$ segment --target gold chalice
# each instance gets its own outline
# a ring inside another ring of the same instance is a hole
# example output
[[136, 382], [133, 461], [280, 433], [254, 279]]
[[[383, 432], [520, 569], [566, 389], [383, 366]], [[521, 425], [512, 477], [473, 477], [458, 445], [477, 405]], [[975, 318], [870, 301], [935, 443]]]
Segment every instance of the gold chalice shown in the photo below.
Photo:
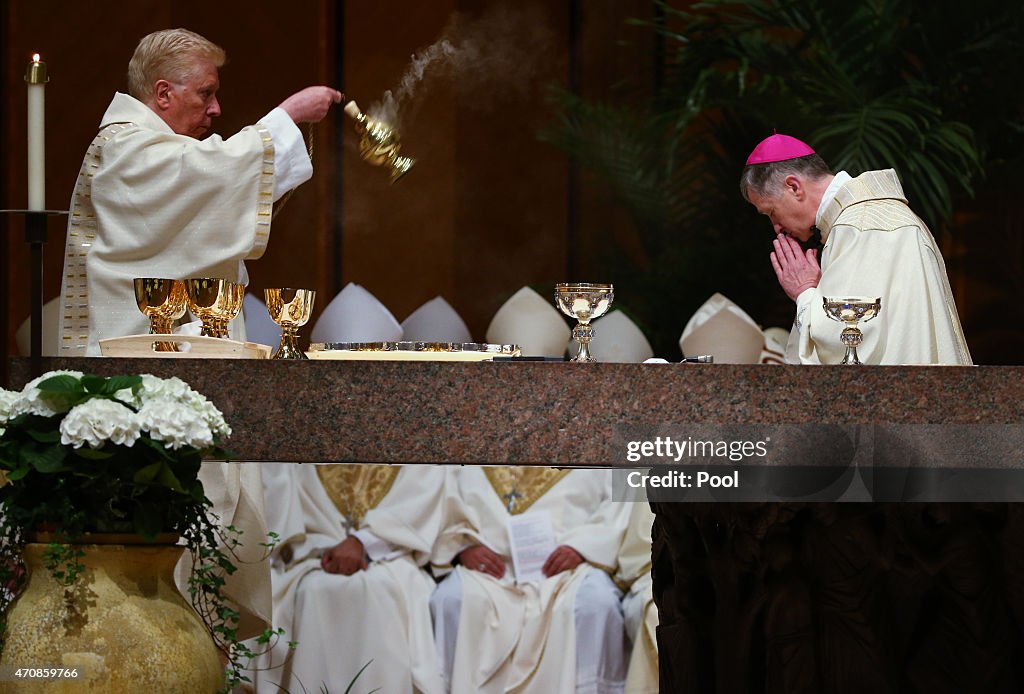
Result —
[[857, 352], [857, 347], [863, 341], [863, 334], [857, 326], [859, 322], [867, 322], [876, 316], [881, 308], [881, 298], [865, 297], [832, 298], [824, 297], [823, 302], [824, 312], [832, 319], [846, 324], [841, 334], [841, 341], [846, 347], [846, 352], [841, 364], [846, 365], [861, 365]]
[[235, 286], [240, 286], [228, 280], [219, 278], [190, 278], [185, 280], [185, 287], [188, 306], [190, 311], [202, 321], [201, 335], [205, 336], [222, 338], [227, 337], [226, 325], [227, 321], [224, 317], [228, 312], [234, 301]]
[[400, 147], [400, 140], [398, 132], [390, 124], [370, 118], [361, 112], [355, 101], [348, 101], [343, 111], [356, 121], [356, 131], [361, 135], [360, 144], [360, 153], [363, 159], [372, 164], [381, 166], [388, 165], [391, 169], [389, 181], [393, 184], [408, 172], [414, 164], [415, 160], [398, 154]]
[[578, 353], [570, 361], [583, 362], [593, 362], [597, 360], [589, 352], [589, 344], [594, 334], [594, 329], [589, 323], [607, 312], [614, 299], [613, 284], [587, 283], [561, 283], [555, 285], [555, 304], [566, 315], [579, 321], [571, 333], [579, 345]]
[[228, 338], [228, 323], [237, 317], [242, 308], [245, 291], [245, 285], [238, 283], [228, 283], [227, 291], [222, 294], [215, 310], [213, 320], [218, 332], [218, 337]]
[[282, 326], [282, 335], [280, 344], [271, 358], [276, 359], [308, 359], [305, 354], [297, 345], [297, 329], [309, 321], [315, 297], [315, 290], [288, 288], [265, 289], [266, 306], [273, 321]]
[[[150, 334], [170, 334], [173, 329], [173, 322], [183, 316], [186, 308], [185, 286], [180, 280], [164, 278], [134, 278], [134, 288], [138, 309], [150, 319]], [[169, 352], [179, 351], [175, 343], [159, 341], [155, 343], [154, 351]]]

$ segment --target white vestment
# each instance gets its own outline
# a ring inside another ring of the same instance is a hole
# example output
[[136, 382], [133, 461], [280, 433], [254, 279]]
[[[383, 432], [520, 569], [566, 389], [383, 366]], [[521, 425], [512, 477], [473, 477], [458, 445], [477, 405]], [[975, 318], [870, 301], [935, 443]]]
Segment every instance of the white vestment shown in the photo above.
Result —
[[813, 364], [839, 364], [846, 351], [840, 340], [843, 325], [828, 318], [823, 309], [823, 298], [881, 297], [881, 310], [875, 318], [860, 325], [864, 340], [857, 350], [860, 360], [867, 364], [972, 364], [955, 307], [942, 256], [926, 224], [910, 210], [895, 170], [870, 171], [843, 183], [822, 211], [818, 225], [824, 245], [820, 257], [822, 274], [817, 288], [805, 290], [798, 298], [796, 319], [787, 354], [787, 362]]
[[[628, 504], [611, 502], [611, 470], [569, 470], [523, 467], [511, 468], [462, 467], [454, 471], [456, 497], [448, 501], [449, 519], [435, 550], [434, 564], [448, 564], [468, 545], [483, 544], [506, 559], [506, 573], [500, 580], [466, 566], [460, 566], [440, 584], [431, 601], [436, 640], [451, 692], [558, 694], [572, 692], [621, 692], [625, 675], [626, 653], [621, 613], [621, 593], [610, 579], [625, 526]], [[510, 492], [516, 492], [514, 513], [549, 515], [555, 546], [568, 545], [584, 556], [585, 563], [540, 581], [515, 584], [507, 522], [511, 515], [507, 508]]]
[[175, 132], [148, 106], [128, 95], [117, 93], [101, 120], [101, 131], [87, 151], [71, 202], [62, 286], [61, 356], [99, 356], [98, 340], [148, 332], [148, 321], [136, 306], [132, 279], [139, 277], [211, 277], [239, 281], [244, 258], [260, 258], [268, 242], [273, 200], [313, 175], [300, 132], [284, 111], [276, 108], [259, 122], [225, 140], [215, 134], [201, 141]]
[[[343, 692], [365, 663], [372, 662], [359, 677], [353, 691], [441, 694], [444, 690], [432, 633], [428, 601], [436, 583], [423, 569], [440, 527], [446, 474], [442, 466], [426, 466], [266, 464], [264, 475], [270, 529], [281, 536], [271, 561], [274, 598], [273, 628], [284, 628], [285, 634], [272, 651], [256, 659], [255, 666], [263, 669], [251, 674], [257, 692], [304, 691]], [[368, 568], [348, 576], [324, 572], [319, 561], [323, 553], [354, 533], [361, 541], [370, 560]], [[351, 513], [362, 516], [358, 531], [352, 527]], [[286, 640], [298, 641], [296, 649], [289, 651]], [[334, 489], [326, 488], [321, 474]]]
[[[99, 356], [99, 339], [149, 332], [148, 320], [137, 308], [132, 280], [136, 277], [214, 277], [244, 282], [243, 258], [260, 258], [269, 238], [273, 200], [311, 177], [313, 171], [299, 130], [283, 110], [274, 109], [258, 123], [225, 140], [215, 134], [201, 141], [175, 132], [148, 106], [128, 95], [117, 92], [101, 120], [100, 132], [86, 152], [70, 206], [61, 297], [60, 356]], [[237, 633], [244, 638], [262, 631], [270, 617], [270, 579], [266, 562], [258, 562], [266, 537], [259, 467], [242, 468], [236, 463], [204, 463], [199, 476], [221, 522], [243, 530], [236, 572], [228, 577], [224, 592], [242, 614]], [[185, 556], [176, 571], [179, 586], [184, 593], [191, 558]], [[241, 320], [232, 322], [235, 338], [245, 338]]]
[[620, 586], [628, 587], [623, 603], [624, 620], [627, 633], [632, 641], [632, 649], [627, 674], [625, 690], [626, 694], [657, 694], [659, 689], [658, 652], [656, 632], [659, 621], [657, 607], [653, 599], [651, 567], [652, 530], [654, 515], [647, 500], [633, 503], [628, 524], [619, 553], [619, 563], [616, 579]]

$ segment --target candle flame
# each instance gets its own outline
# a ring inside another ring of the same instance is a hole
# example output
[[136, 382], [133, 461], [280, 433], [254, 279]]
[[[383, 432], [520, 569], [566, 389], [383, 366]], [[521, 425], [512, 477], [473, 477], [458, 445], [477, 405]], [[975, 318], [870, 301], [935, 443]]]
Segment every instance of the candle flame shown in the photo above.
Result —
[[41, 58], [40, 54], [36, 53], [32, 55], [32, 61], [36, 63], [40, 62], [40, 58]]

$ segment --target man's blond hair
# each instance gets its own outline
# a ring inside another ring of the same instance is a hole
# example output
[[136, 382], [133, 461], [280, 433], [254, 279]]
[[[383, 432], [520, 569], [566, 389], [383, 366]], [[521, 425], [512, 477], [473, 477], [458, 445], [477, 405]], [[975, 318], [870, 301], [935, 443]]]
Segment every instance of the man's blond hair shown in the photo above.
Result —
[[200, 35], [184, 29], [179, 28], [154, 32], [141, 39], [130, 61], [128, 71], [128, 87], [130, 95], [146, 103], [151, 95], [153, 84], [161, 79], [180, 84], [186, 80], [194, 69], [196, 58], [209, 60], [218, 68], [224, 64], [227, 55], [223, 49]]

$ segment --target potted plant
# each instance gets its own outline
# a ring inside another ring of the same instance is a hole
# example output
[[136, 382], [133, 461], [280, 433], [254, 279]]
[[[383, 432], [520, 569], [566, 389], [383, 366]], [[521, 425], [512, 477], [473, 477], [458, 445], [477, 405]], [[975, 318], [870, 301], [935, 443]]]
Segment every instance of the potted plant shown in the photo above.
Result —
[[[146, 375], [103, 378], [72, 371], [52, 371], [28, 383], [20, 393], [0, 390], [0, 664], [59, 666], [60, 672], [48, 676], [85, 678], [104, 690], [137, 690], [144, 679], [160, 691], [227, 691], [244, 679], [242, 664], [254, 654], [237, 639], [238, 614], [224, 598], [225, 576], [235, 570], [233, 548], [238, 547], [237, 529], [220, 527], [198, 477], [202, 460], [229, 458], [221, 444], [231, 431], [218, 408], [179, 379]], [[192, 565], [188, 585], [192, 608], [174, 587], [173, 569], [184, 549], [191, 551]], [[152, 680], [159, 668], [170, 669], [175, 688], [167, 689]], [[47, 638], [33, 639], [37, 628], [48, 629]], [[256, 642], [265, 643], [278, 634], [267, 631]], [[226, 676], [214, 645], [221, 650], [227, 663]], [[176, 625], [185, 632], [171, 634]]]

